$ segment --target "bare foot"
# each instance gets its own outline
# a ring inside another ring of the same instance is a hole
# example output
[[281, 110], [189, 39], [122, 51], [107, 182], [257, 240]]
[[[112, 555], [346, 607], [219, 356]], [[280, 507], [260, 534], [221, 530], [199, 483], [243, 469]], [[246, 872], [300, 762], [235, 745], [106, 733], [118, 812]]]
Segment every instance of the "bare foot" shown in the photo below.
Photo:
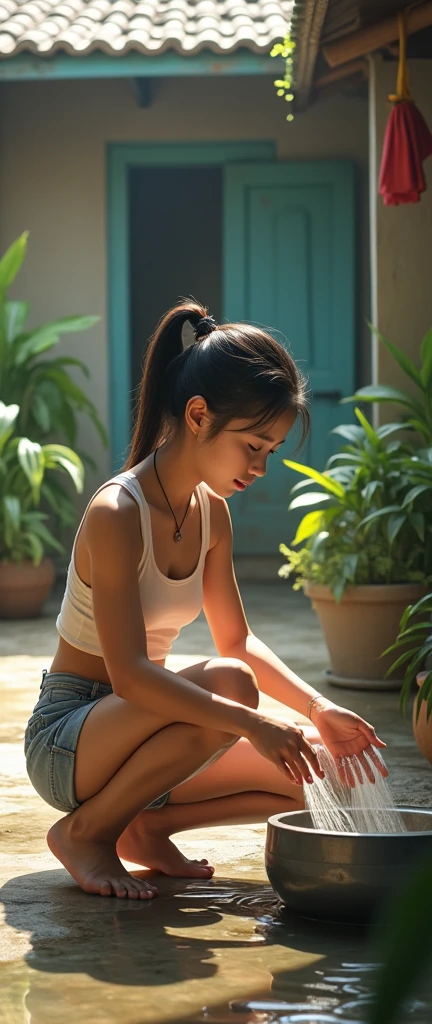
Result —
[[212, 877], [215, 869], [205, 859], [200, 861], [187, 859], [169, 838], [167, 834], [155, 829], [151, 831], [133, 820], [117, 841], [116, 848], [118, 856], [127, 861], [160, 871], [169, 876], [208, 879]]
[[71, 838], [70, 820], [71, 814], [54, 823], [47, 835], [47, 843], [52, 853], [60, 861], [82, 889], [88, 893], [134, 899], [150, 899], [158, 893], [155, 887], [129, 874], [119, 860], [113, 844], [93, 841], [83, 841]]

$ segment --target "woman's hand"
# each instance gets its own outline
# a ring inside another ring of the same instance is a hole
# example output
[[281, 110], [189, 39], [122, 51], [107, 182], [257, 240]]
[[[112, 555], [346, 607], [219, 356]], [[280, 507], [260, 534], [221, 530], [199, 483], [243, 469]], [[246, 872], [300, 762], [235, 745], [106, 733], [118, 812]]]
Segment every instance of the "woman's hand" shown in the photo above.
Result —
[[302, 786], [303, 782], [312, 783], [311, 767], [316, 775], [323, 778], [324, 773], [320, 766], [316, 752], [310, 743], [306, 740], [300, 727], [263, 716], [254, 714], [252, 724], [248, 730], [247, 737], [258, 752], [276, 765], [283, 774], [292, 782]]
[[311, 719], [326, 746], [335, 759], [341, 781], [352, 788], [357, 780], [363, 782], [362, 774], [356, 765], [347, 760], [355, 754], [366, 776], [371, 783], [375, 783], [374, 766], [384, 778], [388, 775], [387, 769], [379, 756], [373, 748], [386, 747], [385, 742], [378, 738], [373, 727], [356, 714], [322, 698], [315, 701], [311, 709]]

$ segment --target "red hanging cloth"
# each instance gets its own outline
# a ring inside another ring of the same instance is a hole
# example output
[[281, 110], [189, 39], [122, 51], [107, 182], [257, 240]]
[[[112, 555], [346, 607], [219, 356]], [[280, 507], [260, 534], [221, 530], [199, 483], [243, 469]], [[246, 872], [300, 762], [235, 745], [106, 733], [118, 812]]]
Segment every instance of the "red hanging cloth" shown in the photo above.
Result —
[[385, 135], [379, 181], [379, 191], [383, 198], [385, 205], [395, 205], [419, 202], [422, 193], [426, 188], [422, 163], [432, 152], [432, 135], [422, 115], [414, 103], [409, 90], [406, 62], [406, 37], [405, 16], [403, 12], [398, 15], [399, 27], [399, 65], [396, 95], [388, 96], [394, 105], [389, 118]]

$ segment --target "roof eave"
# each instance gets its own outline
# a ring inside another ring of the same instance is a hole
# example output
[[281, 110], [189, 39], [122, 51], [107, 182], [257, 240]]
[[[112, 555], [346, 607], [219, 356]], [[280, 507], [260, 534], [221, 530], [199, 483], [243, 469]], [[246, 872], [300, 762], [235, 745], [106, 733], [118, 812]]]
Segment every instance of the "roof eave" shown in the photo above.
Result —
[[296, 0], [292, 16], [291, 38], [295, 42], [293, 76], [293, 89], [295, 96], [296, 109], [303, 110], [307, 105], [312, 85], [314, 70], [320, 44], [322, 29], [328, 6], [329, 0]]
[[112, 55], [98, 51], [85, 56], [74, 56], [58, 51], [50, 57], [45, 57], [25, 51], [0, 60], [0, 81], [23, 81], [112, 78], [194, 76], [217, 76], [274, 75], [274, 60], [267, 54], [244, 49], [226, 54], [203, 49], [195, 54], [182, 54], [171, 50], [155, 54], [131, 52], [113, 59]]

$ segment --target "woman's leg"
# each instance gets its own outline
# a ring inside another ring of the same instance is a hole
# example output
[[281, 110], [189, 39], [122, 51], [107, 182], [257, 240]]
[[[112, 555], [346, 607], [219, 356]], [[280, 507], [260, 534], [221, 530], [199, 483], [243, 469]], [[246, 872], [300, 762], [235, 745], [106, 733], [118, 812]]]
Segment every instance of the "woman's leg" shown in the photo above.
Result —
[[[161, 793], [174, 787], [208, 761], [209, 757], [236, 741], [232, 735], [181, 723], [168, 723], [154, 713], [141, 711], [128, 702], [111, 694], [95, 704], [85, 721], [77, 744], [75, 782], [76, 794], [82, 806], [57, 822], [48, 833], [47, 840], [51, 850], [85, 891], [109, 895], [147, 897], [154, 893], [142, 881], [132, 877], [121, 865], [115, 847], [116, 841], [140, 809]], [[208, 689], [252, 707], [259, 703], [256, 681], [249, 667], [234, 659], [214, 659], [185, 670], [182, 674]], [[168, 839], [162, 844], [160, 836], [153, 855], [159, 863], [164, 851], [169, 869], [171, 850], [181, 857]], [[195, 874], [199, 877], [210, 877], [213, 869], [195, 865]]]
[[[117, 852], [123, 859], [146, 866], [150, 841], [188, 829], [219, 825], [244, 824], [266, 821], [271, 814], [304, 808], [303, 788], [294, 784], [271, 762], [261, 756], [246, 738], [241, 738], [237, 743], [198, 775], [176, 787], [171, 793], [168, 804], [161, 809], [142, 810], [124, 832], [117, 843]], [[319, 735], [313, 727], [305, 727], [305, 732], [310, 742], [319, 742]]]

